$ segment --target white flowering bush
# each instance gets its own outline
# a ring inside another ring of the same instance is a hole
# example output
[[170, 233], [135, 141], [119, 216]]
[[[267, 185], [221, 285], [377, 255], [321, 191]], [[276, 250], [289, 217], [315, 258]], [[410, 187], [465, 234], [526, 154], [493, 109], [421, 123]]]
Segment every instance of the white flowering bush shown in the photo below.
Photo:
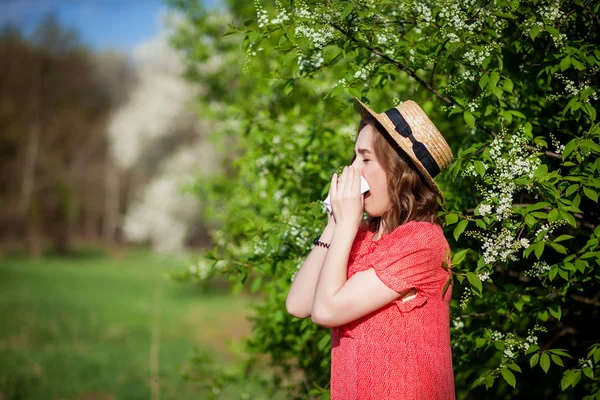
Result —
[[[297, 268], [310, 249], [312, 239], [327, 223], [320, 201], [326, 195], [328, 182], [336, 167], [348, 163], [352, 147], [352, 125], [359, 122], [350, 97], [357, 96], [380, 112], [408, 98], [417, 101], [446, 136], [455, 154], [455, 163], [437, 179], [446, 196], [440, 215], [452, 247], [452, 342], [458, 398], [598, 398], [600, 394], [600, 343], [592, 327], [598, 323], [600, 239], [598, 196], [600, 189], [600, 125], [597, 120], [600, 49], [599, 3], [576, 1], [484, 1], [468, 0], [431, 2], [370, 0], [352, 1], [257, 1], [252, 5], [233, 5], [230, 27], [208, 26], [192, 1], [173, 1], [195, 27], [178, 35], [179, 47], [187, 54], [191, 70], [210, 47], [232, 56], [232, 61], [215, 76], [192, 76], [212, 83], [213, 91], [198, 97], [201, 110], [218, 100], [223, 107], [212, 114], [215, 121], [234, 119], [240, 123], [234, 130], [216, 130], [215, 138], [236, 138], [228, 174], [198, 186], [198, 194], [212, 206], [208, 215], [222, 226], [214, 232], [215, 249], [209, 255], [223, 264], [214, 272], [232, 279], [237, 291], [246, 287], [263, 295], [255, 307], [254, 330], [246, 345], [251, 365], [267, 354], [273, 374], [265, 381], [272, 390], [287, 390], [287, 398], [326, 396], [329, 370], [329, 331], [317, 327], [309, 320], [292, 319], [284, 310], [285, 296]], [[211, 42], [194, 39], [209, 35]], [[230, 43], [236, 37], [242, 45]]]

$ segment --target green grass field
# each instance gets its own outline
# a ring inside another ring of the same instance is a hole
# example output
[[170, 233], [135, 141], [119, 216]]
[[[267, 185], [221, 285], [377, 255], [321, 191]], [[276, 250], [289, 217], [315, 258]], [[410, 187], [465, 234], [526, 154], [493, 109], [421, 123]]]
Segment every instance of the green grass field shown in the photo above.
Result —
[[[202, 399], [207, 396], [198, 385], [182, 379], [182, 372], [187, 368], [196, 348], [214, 354], [220, 364], [230, 365], [237, 357], [228, 350], [228, 343], [245, 335], [251, 330], [245, 316], [249, 313], [247, 298], [232, 295], [226, 290], [201, 291], [196, 285], [177, 283], [164, 279], [165, 271], [185, 267], [185, 262], [176, 259], [158, 258], [147, 250], [133, 249], [117, 257], [108, 257], [101, 251], [88, 251], [69, 258], [45, 257], [35, 262], [22, 255], [11, 255], [0, 259], [0, 400], [30, 399]], [[218, 399], [241, 398], [235, 394], [220, 393]], [[242, 390], [259, 390], [250, 384]]]

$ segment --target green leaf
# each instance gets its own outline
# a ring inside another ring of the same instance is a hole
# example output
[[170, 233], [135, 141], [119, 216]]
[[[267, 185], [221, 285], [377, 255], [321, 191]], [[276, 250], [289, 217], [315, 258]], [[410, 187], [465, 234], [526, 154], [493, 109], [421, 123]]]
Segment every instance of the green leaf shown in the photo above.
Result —
[[510, 370], [506, 368], [502, 368], [501, 370], [501, 374], [505, 381], [514, 388], [516, 387], [516, 379], [514, 375]]
[[574, 56], [571, 60], [572, 63], [575, 68], [581, 71], [585, 70], [586, 68], [585, 64], [584, 64], [576, 58]]
[[566, 145], [562, 153], [562, 157], [565, 161], [571, 153], [576, 149], [578, 145], [577, 138], [570, 140]]
[[532, 226], [536, 223], [536, 220], [532, 215], [528, 214], [525, 217], [525, 223], [529, 226], [531, 227]]
[[550, 365], [550, 358], [548, 354], [543, 352], [540, 358], [540, 365], [541, 367], [544, 371], [546, 373], [548, 372]]
[[566, 374], [566, 373], [570, 371], [565, 371], [565, 375], [562, 377], [560, 385], [561, 386], [561, 390], [564, 391], [569, 387], [571, 383], [570, 380]]
[[532, 40], [535, 40], [540, 30], [540, 27], [537, 25], [533, 25], [530, 30], [529, 33], [530, 36]]
[[590, 199], [597, 203], [598, 203], [598, 193], [595, 191], [589, 188], [584, 186], [583, 189], [584, 194]]
[[231, 290], [234, 295], [239, 294], [243, 288], [243, 282], [239, 281], [238, 281], [234, 283]]
[[468, 280], [471, 285], [475, 290], [476, 294], [481, 294], [482, 290], [482, 283], [480, 279], [472, 272], [467, 272], [466, 276]]
[[548, 173], [548, 166], [545, 164], [540, 164], [542, 165], [538, 166], [534, 172], [534, 177], [540, 179], [545, 177]]
[[330, 342], [330, 335], [324, 335], [317, 343], [317, 349], [321, 350], [321, 351], [325, 349]]
[[255, 43], [262, 37], [262, 32], [260, 31], [250, 31], [248, 35], [250, 42]]
[[459, 251], [452, 256], [452, 266], [460, 264], [464, 259], [469, 249], [465, 249], [460, 251]]
[[489, 81], [489, 86], [492, 91], [496, 86], [500, 78], [500, 74], [496, 71], [494, 71], [491, 75]]
[[446, 214], [445, 219], [446, 225], [450, 225], [454, 224], [459, 221], [458, 220], [459, 218], [457, 213], [448, 213], [450, 214]]
[[257, 277], [253, 282], [251, 286], [251, 292], [254, 293], [259, 289], [262, 283], [262, 279], [261, 277]]
[[510, 110], [510, 113], [513, 115], [523, 119], [526, 119], [526, 116], [522, 113], [518, 111], [514, 110]]
[[489, 75], [487, 74], [483, 74], [480, 79], [479, 81], [479, 85], [482, 90], [486, 87], [489, 81]]
[[539, 360], [539, 353], [535, 353], [530, 359], [530, 367], [532, 368], [536, 366]]
[[521, 373], [522, 371], [521, 369], [516, 363], [512, 362], [513, 363], [508, 364], [508, 368], [509, 368], [517, 372]]
[[577, 184], [571, 184], [567, 189], [565, 192], [565, 194], [568, 198], [569, 197], [575, 192], [579, 189], [579, 185]]
[[564, 365], [561, 358], [558, 356], [554, 354], [552, 354], [551, 357], [552, 361], [557, 365], [564, 367]]
[[571, 58], [570, 56], [566, 56], [560, 63], [561, 72], [562, 71], [566, 71], [564, 70], [568, 69], [571, 64]]
[[460, 221], [453, 231], [453, 235], [455, 239], [456, 241], [464, 231], [466, 228], [468, 224], [468, 220], [464, 219], [465, 220]]
[[494, 382], [495, 378], [493, 375], [489, 375], [487, 376], [486, 376], [484, 381], [486, 389], [488, 389], [492, 387]]
[[443, 288], [441, 297], [444, 298], [448, 289], [452, 283], [453, 279], [453, 277], [454, 276], [450, 275], [445, 283]]
[[575, 219], [572, 214], [562, 210], [559, 210], [559, 212], [562, 218], [567, 221], [574, 227], [576, 227], [576, 223]]
[[539, 260], [544, 250], [545, 244], [544, 242], [538, 242], [534, 245], [534, 253]]
[[555, 28], [549, 25], [545, 25], [544, 27], [546, 31], [550, 33], [553, 36], [559, 39], [560, 35], [559, 31]]
[[571, 358], [572, 360], [572, 355], [571, 357], [566, 349], [553, 349], [550, 351], [554, 354], [556, 354], [564, 357]]
[[562, 254], [567, 254], [567, 250], [566, 247], [556, 243], [550, 242], [549, 241], [549, 246], [559, 253]]
[[483, 177], [485, 175], [486, 169], [485, 165], [480, 161], [479, 160], [475, 160], [474, 163], [474, 167], [476, 171], [479, 175]]
[[583, 368], [583, 373], [590, 379], [594, 379], [594, 376], [593, 371], [590, 367], [587, 367]]
[[353, 2], [349, 2], [344, 9], [341, 14], [340, 17], [342, 20], [345, 20], [348, 15], [352, 12], [353, 8]]
[[476, 349], [483, 347], [487, 342], [487, 339], [483, 338], [477, 338], [475, 342], [476, 344]]
[[554, 308], [550, 307], [549, 310], [550, 314], [558, 320], [560, 320], [562, 315], [562, 309], [559, 304], [559, 306], [556, 307], [556, 311]]
[[465, 111], [463, 115], [464, 119], [468, 126], [473, 127], [475, 126], [475, 119], [471, 112], [469, 111]]

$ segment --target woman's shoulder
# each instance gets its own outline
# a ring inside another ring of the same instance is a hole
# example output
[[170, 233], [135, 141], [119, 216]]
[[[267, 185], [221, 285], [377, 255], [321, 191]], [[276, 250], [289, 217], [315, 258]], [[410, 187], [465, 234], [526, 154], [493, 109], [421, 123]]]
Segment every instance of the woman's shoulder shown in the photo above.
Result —
[[425, 221], [409, 221], [397, 227], [386, 236], [386, 242], [397, 245], [401, 243], [417, 243], [421, 246], [430, 247], [448, 246], [443, 230], [439, 224]]
[[440, 224], [426, 221], [418, 221], [412, 220], [400, 225], [393, 230], [390, 234], [395, 235], [399, 235], [401, 236], [410, 233], [414, 234], [431, 235], [443, 234]]

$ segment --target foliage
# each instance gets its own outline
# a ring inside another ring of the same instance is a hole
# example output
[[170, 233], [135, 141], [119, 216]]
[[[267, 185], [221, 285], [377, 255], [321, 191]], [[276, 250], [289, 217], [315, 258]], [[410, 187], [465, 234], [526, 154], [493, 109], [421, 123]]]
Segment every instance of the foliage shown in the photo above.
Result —
[[[530, 398], [600, 398], [600, 349], [597, 335], [588, 328], [598, 323], [598, 270], [600, 230], [598, 223], [600, 126], [597, 122], [600, 4], [588, 1], [443, 1], [439, 3], [372, 1], [277, 2], [256, 2], [255, 20], [250, 20], [246, 9], [232, 3], [229, 32], [193, 1], [171, 2], [188, 16], [188, 29], [180, 31], [174, 42], [188, 57], [192, 79], [214, 82], [214, 91], [198, 98], [201, 109], [213, 109], [213, 121], [236, 120], [240, 126], [214, 129], [215, 140], [236, 136], [233, 160], [227, 176], [200, 184], [197, 192], [214, 204], [211, 216], [222, 225], [214, 234], [216, 246], [210, 257], [220, 261], [208, 273], [222, 274], [265, 295], [257, 306], [253, 333], [246, 343], [250, 355], [268, 354], [276, 370], [273, 387], [286, 387], [300, 398], [327, 393], [328, 376], [329, 332], [316, 327], [310, 320], [295, 320], [285, 313], [284, 302], [291, 277], [311, 247], [311, 240], [326, 224], [320, 203], [333, 170], [349, 160], [357, 117], [347, 94], [356, 95], [381, 111], [406, 98], [417, 100], [444, 134], [455, 152], [456, 162], [437, 179], [447, 197], [440, 216], [453, 249], [452, 336], [457, 397]], [[232, 61], [215, 73], [202, 74], [202, 64], [216, 55]], [[241, 37], [245, 57], [231, 37]], [[291, 379], [299, 369], [303, 379]]]

